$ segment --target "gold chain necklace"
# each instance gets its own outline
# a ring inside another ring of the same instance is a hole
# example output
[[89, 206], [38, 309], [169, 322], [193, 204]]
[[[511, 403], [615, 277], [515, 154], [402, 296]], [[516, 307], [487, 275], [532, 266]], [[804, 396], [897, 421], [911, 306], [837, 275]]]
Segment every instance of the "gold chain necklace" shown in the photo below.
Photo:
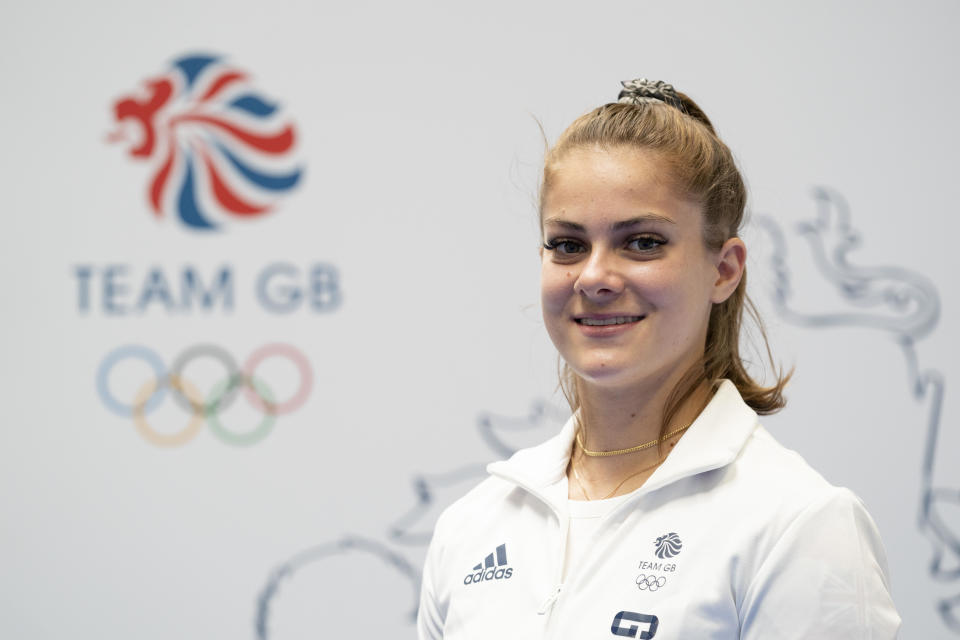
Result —
[[672, 431], [654, 440], [629, 448], [606, 451], [600, 451], [588, 450], [584, 445], [581, 430], [577, 429], [576, 438], [577, 442], [584, 454], [591, 457], [603, 457], [621, 455], [644, 450], [664, 442], [672, 437], [685, 431], [690, 428], [692, 424]]
[[[659, 466], [663, 460], [658, 460], [657, 462], [632, 473], [619, 482], [614, 489], [600, 499], [606, 499], [611, 497], [630, 479], [642, 473]], [[579, 474], [576, 469], [576, 465], [571, 459], [571, 469], [577, 484], [586, 501], [592, 500], [587, 493]]]

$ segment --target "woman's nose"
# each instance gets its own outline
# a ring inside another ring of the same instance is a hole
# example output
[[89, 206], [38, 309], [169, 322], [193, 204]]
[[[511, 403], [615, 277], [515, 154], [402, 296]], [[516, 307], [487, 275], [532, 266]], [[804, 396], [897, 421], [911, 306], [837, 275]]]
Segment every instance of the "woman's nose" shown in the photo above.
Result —
[[616, 256], [608, 250], [595, 248], [591, 252], [578, 276], [574, 286], [575, 290], [588, 296], [600, 298], [614, 296], [622, 291], [624, 287], [624, 280], [618, 268]]

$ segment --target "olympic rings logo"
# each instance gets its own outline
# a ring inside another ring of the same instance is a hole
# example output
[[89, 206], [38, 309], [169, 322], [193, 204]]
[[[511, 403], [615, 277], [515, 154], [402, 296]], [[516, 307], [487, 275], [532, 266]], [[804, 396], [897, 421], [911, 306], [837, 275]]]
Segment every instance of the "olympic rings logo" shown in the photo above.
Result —
[[662, 576], [640, 574], [636, 579], [636, 583], [640, 591], [647, 590], [653, 592], [664, 586], [666, 582], [666, 578]]
[[[175, 358], [169, 372], [158, 354], [145, 346], [125, 345], [110, 352], [102, 361], [97, 372], [96, 386], [100, 397], [106, 407], [118, 415], [131, 418], [140, 435], [153, 444], [169, 447], [182, 445], [194, 438], [202, 427], [205, 418], [211, 430], [221, 441], [234, 445], [250, 445], [260, 441], [272, 430], [277, 415], [291, 412], [303, 405], [309, 395], [313, 379], [312, 369], [306, 357], [292, 345], [276, 343], [262, 346], [252, 353], [241, 368], [230, 353], [221, 347], [211, 344], [200, 344], [189, 348]], [[138, 359], [147, 363], [155, 374], [138, 389], [130, 405], [117, 400], [109, 388], [109, 376], [115, 366], [125, 359]], [[297, 390], [286, 400], [278, 402], [269, 386], [253, 374], [265, 359], [275, 356], [286, 358], [296, 366], [300, 380]], [[196, 387], [183, 377], [183, 372], [191, 361], [201, 357], [211, 357], [220, 362], [228, 374], [225, 378], [213, 386], [205, 400]], [[241, 390], [249, 403], [264, 413], [263, 418], [252, 431], [245, 432], [233, 431], [224, 426], [217, 414], [233, 404]], [[186, 426], [173, 433], [161, 433], [147, 421], [146, 415], [160, 406], [169, 392], [176, 403], [191, 414]]]

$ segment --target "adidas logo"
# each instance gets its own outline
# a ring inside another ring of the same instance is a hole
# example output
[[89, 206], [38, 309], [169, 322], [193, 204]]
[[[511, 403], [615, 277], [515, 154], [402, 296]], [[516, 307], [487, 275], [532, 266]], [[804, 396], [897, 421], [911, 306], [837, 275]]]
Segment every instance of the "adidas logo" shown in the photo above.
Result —
[[506, 545], [502, 544], [496, 547], [495, 552], [487, 555], [483, 561], [474, 566], [471, 573], [468, 573], [464, 579], [464, 584], [467, 585], [478, 583], [485, 581], [507, 579], [511, 578], [513, 574], [513, 567], [507, 567]]

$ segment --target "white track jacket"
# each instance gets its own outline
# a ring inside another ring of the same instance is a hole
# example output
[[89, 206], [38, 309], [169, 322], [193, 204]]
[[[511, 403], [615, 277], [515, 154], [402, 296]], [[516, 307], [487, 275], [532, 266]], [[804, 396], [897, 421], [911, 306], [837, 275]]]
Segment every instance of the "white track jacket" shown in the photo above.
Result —
[[875, 525], [862, 504], [849, 490], [831, 486], [798, 455], [775, 442], [729, 380], [723, 382], [706, 408], [647, 482], [605, 516], [587, 552], [563, 571], [568, 519], [566, 470], [575, 430], [572, 418], [555, 438], [488, 467], [491, 476], [440, 515], [426, 560], [417, 629], [422, 640], [599, 639], [616, 637], [665, 640], [749, 639], [888, 640], [897, 637], [901, 622], [890, 597], [885, 554]]

